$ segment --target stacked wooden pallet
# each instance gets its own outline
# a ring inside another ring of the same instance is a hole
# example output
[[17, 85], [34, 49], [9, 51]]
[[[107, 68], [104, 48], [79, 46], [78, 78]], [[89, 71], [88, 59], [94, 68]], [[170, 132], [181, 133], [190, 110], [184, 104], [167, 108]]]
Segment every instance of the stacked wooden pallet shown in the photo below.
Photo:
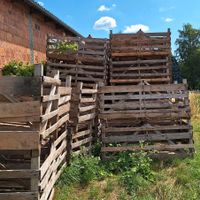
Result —
[[90, 85], [86, 85], [82, 83], [78, 83], [76, 87], [73, 87], [72, 94], [71, 108], [72, 108], [70, 112], [70, 120], [72, 123], [72, 148], [73, 152], [79, 153], [81, 150], [86, 151], [90, 150], [93, 138], [95, 131], [96, 120], [97, 116], [97, 85], [95, 84]]
[[[108, 50], [109, 44], [108, 40], [104, 39], [90, 38], [79, 38], [69, 37], [61, 38], [49, 36], [47, 42], [48, 74], [51, 74], [51, 71], [56, 69], [60, 71], [60, 75], [61, 79], [65, 78], [67, 75], [71, 75], [74, 83], [80, 82], [87, 83], [95, 83], [102, 82], [107, 83], [108, 54]], [[66, 45], [72, 44], [76, 47], [73, 49], [65, 49]], [[64, 50], [63, 48], [64, 45]]]
[[110, 64], [110, 81], [111, 85], [118, 85], [137, 84], [144, 80], [151, 84], [163, 84], [170, 83], [171, 79], [171, 46], [170, 31], [163, 33], [145, 33], [141, 31], [135, 34], [114, 34], [110, 34], [111, 57]]
[[41, 76], [39, 66], [37, 73], [38, 77], [0, 77], [0, 149], [1, 153], [0, 160], [0, 199], [5, 200], [21, 199], [32, 200], [49, 200], [53, 199], [54, 185], [66, 163], [67, 153], [67, 124], [69, 121], [69, 113], [71, 93], [70, 80], [68, 78], [65, 86], [61, 86], [61, 82], [59, 79], [59, 74], [55, 73], [54, 78]]
[[[103, 155], [107, 155], [110, 153], [131, 150], [156, 150], [162, 153], [167, 152], [180, 153], [186, 151], [191, 152], [193, 151], [192, 128], [190, 124], [190, 112], [187, 88], [185, 84], [148, 85], [140, 84], [141, 85], [125, 86], [107, 86], [101, 87], [99, 91], [100, 95], [100, 118], [102, 125], [102, 140], [103, 144], [102, 151]], [[140, 142], [144, 142], [142, 146], [140, 146]]]

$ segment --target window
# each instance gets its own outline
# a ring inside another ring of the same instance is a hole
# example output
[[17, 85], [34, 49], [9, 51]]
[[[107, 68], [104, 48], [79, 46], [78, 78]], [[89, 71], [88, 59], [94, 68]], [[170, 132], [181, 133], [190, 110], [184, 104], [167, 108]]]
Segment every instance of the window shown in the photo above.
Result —
[[40, 31], [40, 26], [37, 24], [35, 24], [35, 29], [39, 31]]

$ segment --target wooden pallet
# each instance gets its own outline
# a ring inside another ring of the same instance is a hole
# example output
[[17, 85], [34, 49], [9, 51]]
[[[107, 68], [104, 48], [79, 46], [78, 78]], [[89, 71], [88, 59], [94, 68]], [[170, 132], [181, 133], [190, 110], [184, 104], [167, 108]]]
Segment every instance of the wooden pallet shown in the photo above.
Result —
[[[141, 84], [136, 86], [107, 86], [101, 87], [99, 91], [100, 95], [100, 113], [99, 117], [102, 124], [102, 143], [103, 141], [102, 153], [116, 152], [128, 150], [137, 150], [141, 149], [146, 150], [152, 150], [172, 152], [183, 151], [186, 149], [193, 151], [192, 128], [190, 122], [190, 112], [187, 87], [183, 84], [149, 85]], [[139, 145], [142, 140], [144, 143], [144, 148]]]
[[[75, 38], [67, 37], [61, 38], [49, 36], [47, 42], [48, 74], [51, 74], [52, 70], [60, 70], [60, 76], [61, 80], [68, 75], [72, 75], [72, 81], [75, 83], [79, 82], [88, 83], [95, 83], [102, 82], [107, 83], [108, 54], [108, 46], [109, 42], [105, 39], [89, 38]], [[60, 52], [57, 48], [58, 43], [65, 42], [63, 41], [76, 43], [78, 46], [78, 51], [62, 51]]]
[[135, 34], [114, 34], [110, 34], [111, 57], [110, 64], [110, 85], [131, 85], [135, 84], [136, 85], [142, 81], [146, 81], [151, 84], [165, 84], [170, 83], [171, 79], [171, 54], [170, 31], [164, 33], [144, 33], [141, 31]]
[[73, 87], [72, 94], [72, 99], [71, 106], [72, 108], [70, 114], [70, 119], [72, 123], [73, 130], [72, 135], [72, 151], [76, 153], [80, 153], [82, 151], [87, 151], [91, 150], [91, 146], [93, 139], [95, 135], [95, 126], [97, 123], [97, 85], [95, 84], [90, 85], [85, 85], [82, 83], [78, 83], [77, 87]]
[[53, 200], [54, 185], [66, 163], [67, 155], [67, 129], [69, 118], [69, 112], [71, 95], [70, 78], [68, 78], [65, 86], [62, 86], [57, 71], [53, 77], [42, 76], [41, 66], [36, 66], [36, 77], [0, 77], [0, 150], [1, 154], [0, 159], [0, 200], [11, 200], [16, 199], [23, 200]]

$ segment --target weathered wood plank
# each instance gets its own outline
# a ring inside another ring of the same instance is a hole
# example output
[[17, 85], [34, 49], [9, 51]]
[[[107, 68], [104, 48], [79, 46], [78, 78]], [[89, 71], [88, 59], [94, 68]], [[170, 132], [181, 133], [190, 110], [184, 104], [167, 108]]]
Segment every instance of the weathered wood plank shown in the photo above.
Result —
[[39, 132], [33, 131], [0, 131], [0, 150], [34, 150], [39, 149]]
[[[5, 119], [11, 121], [14, 119], [19, 118], [20, 121], [35, 121], [39, 121], [40, 117], [40, 102], [38, 101], [30, 101], [32, 102], [27, 102], [9, 103], [1, 103], [0, 106], [0, 121], [5, 121]], [[27, 120], [25, 120], [26, 118], [27, 116]], [[21, 120], [20, 119], [21, 117]]]

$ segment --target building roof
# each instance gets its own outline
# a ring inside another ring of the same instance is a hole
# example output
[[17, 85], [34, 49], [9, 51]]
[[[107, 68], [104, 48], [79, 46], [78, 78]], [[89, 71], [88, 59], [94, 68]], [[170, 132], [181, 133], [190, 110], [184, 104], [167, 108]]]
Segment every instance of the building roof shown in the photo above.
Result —
[[33, 0], [25, 0], [23, 1], [31, 7], [39, 11], [43, 14], [57, 23], [65, 29], [66, 29], [72, 33], [76, 36], [80, 37], [84, 37], [83, 36], [72, 28], [57, 17], [53, 14], [47, 10], [43, 7]]

